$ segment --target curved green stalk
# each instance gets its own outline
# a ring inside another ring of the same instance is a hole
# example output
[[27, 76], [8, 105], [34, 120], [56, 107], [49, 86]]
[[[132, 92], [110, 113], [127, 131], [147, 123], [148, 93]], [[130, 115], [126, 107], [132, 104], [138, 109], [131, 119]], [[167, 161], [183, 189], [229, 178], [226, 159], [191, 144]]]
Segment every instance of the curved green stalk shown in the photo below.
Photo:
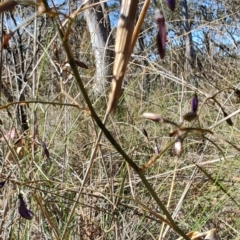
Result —
[[[88, 95], [85, 89], [79, 74], [75, 61], [68, 43], [66, 38], [64, 42], [64, 36], [53, 16], [53, 21], [55, 25], [56, 30], [58, 31], [60, 39], [62, 42], [63, 47], [68, 58], [68, 61], [71, 68], [76, 81], [82, 93], [90, 111], [92, 117], [96, 122], [99, 127], [103, 132], [106, 137], [115, 148], [122, 156], [127, 162], [137, 173], [145, 186], [160, 208], [163, 212], [175, 231], [185, 239], [189, 240], [185, 233], [178, 227], [172, 218], [170, 213], [169, 213], [164, 205], [158, 197], [156, 193], [139, 168], [133, 161], [125, 152], [112, 136], [96, 113], [92, 105]], [[65, 239], [68, 233], [68, 229], [71, 220], [74, 214], [74, 211], [72, 211], [68, 218], [63, 234], [61, 239]], [[44, 3], [47, 9], [48, 8], [46, 0], [43, 0]]]

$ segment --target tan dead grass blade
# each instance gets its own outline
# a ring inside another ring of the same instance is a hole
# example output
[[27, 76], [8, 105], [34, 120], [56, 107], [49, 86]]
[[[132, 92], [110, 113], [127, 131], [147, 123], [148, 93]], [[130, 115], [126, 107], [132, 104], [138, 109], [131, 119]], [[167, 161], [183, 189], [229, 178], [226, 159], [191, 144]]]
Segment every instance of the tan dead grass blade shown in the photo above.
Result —
[[[192, 240], [216, 240], [216, 228], [212, 228], [214, 229], [211, 229], [205, 232], [196, 232], [198, 231], [192, 232], [190, 232], [186, 235]], [[181, 238], [176, 239], [178, 240], [183, 240], [182, 236]]]
[[119, 97], [120, 97], [122, 83], [126, 70], [132, 50], [131, 44], [134, 28], [134, 23], [138, 5], [138, 0], [123, 0], [121, 5], [120, 18], [118, 22], [118, 26], [116, 35], [115, 50], [115, 59], [113, 68], [113, 72], [112, 87], [110, 95], [108, 104], [107, 113], [115, 113]]

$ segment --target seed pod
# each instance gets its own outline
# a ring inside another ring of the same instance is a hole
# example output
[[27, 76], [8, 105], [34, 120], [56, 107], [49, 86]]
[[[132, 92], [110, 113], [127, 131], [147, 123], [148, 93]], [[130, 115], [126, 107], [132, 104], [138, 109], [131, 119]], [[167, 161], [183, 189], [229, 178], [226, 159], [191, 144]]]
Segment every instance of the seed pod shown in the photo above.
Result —
[[53, 53], [57, 61], [59, 61], [60, 57], [59, 59], [59, 51], [56, 43], [54, 41], [52, 48]]
[[157, 46], [159, 54], [161, 58], [162, 59], [163, 59], [165, 55], [166, 39], [166, 32], [165, 23], [165, 19], [163, 15], [158, 8], [155, 12], [155, 17], [158, 27], [157, 42]]
[[175, 9], [175, 2], [176, 4], [175, 0], [166, 0], [166, 2], [171, 11], [174, 11]]
[[88, 69], [88, 66], [84, 63], [79, 60], [74, 59], [76, 60], [75, 61], [76, 65], [82, 68]]
[[143, 127], [142, 132], [147, 139], [149, 139], [148, 137], [148, 133], [147, 132]]
[[12, 37], [14, 33], [13, 32], [7, 33], [9, 34], [5, 33], [3, 35], [3, 39], [2, 46], [1, 46], [3, 49], [7, 49], [9, 46], [9, 41], [11, 37]]
[[27, 209], [25, 202], [24, 202], [22, 194], [21, 193], [18, 195], [19, 203], [19, 208], [18, 206], [19, 213], [21, 216], [22, 217], [28, 220], [31, 220], [33, 218], [34, 214], [31, 210]]
[[4, 188], [2, 187], [4, 186], [6, 181], [2, 181], [1, 183], [0, 181], [0, 188]]
[[153, 113], [145, 113], [144, 112], [143, 117], [156, 122], [164, 122], [164, 120], [160, 115]]
[[183, 114], [183, 118], [182, 116], [183, 120], [185, 120], [189, 122], [193, 121], [197, 116], [198, 115], [194, 112], [190, 112], [186, 113], [184, 116]]
[[[228, 125], [233, 126], [234, 125], [231, 119], [232, 118], [228, 118], [227, 120], [226, 118], [226, 123], [227, 121]], [[228, 115], [224, 110], [223, 113], [224, 117], [228, 117]]]
[[41, 145], [43, 150], [42, 152], [42, 156], [46, 155], [47, 158], [51, 157], [50, 156], [48, 149], [45, 143], [46, 142], [44, 142], [41, 140], [38, 141], [42, 144]]
[[237, 97], [240, 98], [240, 90], [239, 89], [235, 89], [234, 92]]
[[191, 100], [191, 108], [192, 112], [196, 113], [198, 109], [198, 98], [196, 92], [195, 92]]
[[154, 151], [156, 155], [159, 154], [159, 149], [157, 145], [155, 145], [154, 150]]
[[174, 145], [174, 148], [176, 156], [178, 156], [179, 157], [182, 151], [182, 139], [179, 137], [178, 137]]

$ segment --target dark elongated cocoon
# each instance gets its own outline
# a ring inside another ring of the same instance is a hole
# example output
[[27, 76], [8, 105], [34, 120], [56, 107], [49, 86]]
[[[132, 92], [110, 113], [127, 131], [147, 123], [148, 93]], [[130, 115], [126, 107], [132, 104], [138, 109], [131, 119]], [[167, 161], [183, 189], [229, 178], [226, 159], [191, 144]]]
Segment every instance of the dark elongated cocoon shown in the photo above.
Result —
[[166, 2], [171, 11], [174, 11], [175, 9], [176, 1], [174, 0], [166, 0]]
[[18, 206], [19, 213], [21, 216], [22, 217], [28, 220], [32, 220], [32, 219], [34, 215], [34, 214], [31, 210], [27, 209], [25, 202], [24, 202], [22, 194], [20, 194], [18, 195], [19, 203], [19, 208]]
[[235, 89], [235, 91], [234, 92], [237, 97], [240, 98], [240, 90], [239, 89]]
[[[226, 121], [228, 125], [233, 126], [234, 125], [231, 119], [232, 118], [228, 118]], [[223, 113], [224, 117], [228, 117], [228, 115], [224, 110]]]
[[51, 157], [50, 156], [48, 149], [45, 143], [45, 141], [44, 143], [41, 139], [40, 141], [41, 145], [43, 149], [43, 151], [42, 156], [46, 155], [47, 158]]
[[148, 139], [148, 133], [147, 132], [143, 127], [142, 131], [146, 138]]
[[195, 92], [191, 100], [191, 108], [192, 112], [196, 113], [198, 109], [198, 98], [196, 93]]
[[3, 188], [5, 184], [6, 181], [2, 181], [1, 183], [0, 181], [0, 188]]
[[163, 15], [158, 8], [157, 10], [156, 8], [155, 13], [155, 18], [158, 26], [157, 43], [158, 51], [161, 58], [162, 59], [163, 59], [165, 55], [166, 41], [166, 32], [165, 23], [165, 19]]

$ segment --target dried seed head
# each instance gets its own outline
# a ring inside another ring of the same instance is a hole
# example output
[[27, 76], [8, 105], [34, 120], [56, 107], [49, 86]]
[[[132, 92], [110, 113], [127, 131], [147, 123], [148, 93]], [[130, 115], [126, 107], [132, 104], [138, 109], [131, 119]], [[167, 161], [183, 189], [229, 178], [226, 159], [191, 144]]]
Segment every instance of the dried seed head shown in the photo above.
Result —
[[18, 206], [19, 213], [21, 216], [22, 217], [28, 220], [31, 220], [33, 218], [34, 214], [31, 210], [27, 209], [25, 202], [24, 202], [22, 194], [21, 193], [18, 195], [19, 203], [19, 208]]
[[171, 11], [174, 11], [175, 9], [175, 2], [176, 4], [175, 0], [166, 0], [166, 2]]
[[164, 122], [164, 120], [160, 115], [153, 113], [145, 113], [144, 112], [143, 117], [153, 121], [160, 122]]
[[192, 112], [196, 113], [198, 109], [198, 98], [196, 92], [195, 92], [191, 100], [191, 106]]
[[157, 10], [156, 8], [155, 13], [155, 18], [158, 26], [157, 43], [158, 51], [161, 58], [162, 59], [163, 59], [165, 55], [166, 41], [166, 32], [165, 23], [165, 19], [163, 15], [158, 8]]

